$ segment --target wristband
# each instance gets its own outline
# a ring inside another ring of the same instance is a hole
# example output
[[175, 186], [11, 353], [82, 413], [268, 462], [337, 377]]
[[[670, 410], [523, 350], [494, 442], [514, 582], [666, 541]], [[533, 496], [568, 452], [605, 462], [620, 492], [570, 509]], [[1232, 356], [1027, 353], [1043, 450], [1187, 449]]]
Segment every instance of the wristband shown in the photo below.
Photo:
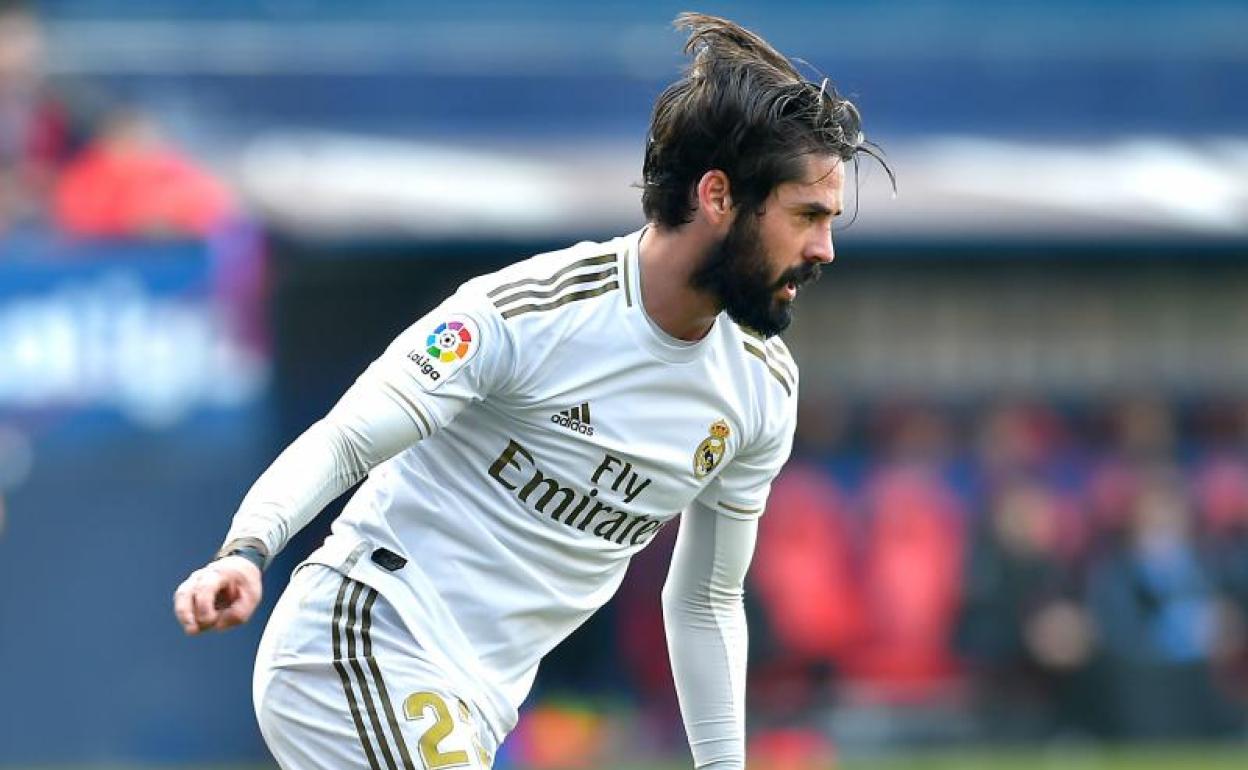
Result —
[[263, 572], [268, 562], [267, 549], [262, 542], [254, 538], [240, 538], [227, 543], [217, 552], [212, 561], [218, 560], [230, 556], [239, 556], [252, 563]]

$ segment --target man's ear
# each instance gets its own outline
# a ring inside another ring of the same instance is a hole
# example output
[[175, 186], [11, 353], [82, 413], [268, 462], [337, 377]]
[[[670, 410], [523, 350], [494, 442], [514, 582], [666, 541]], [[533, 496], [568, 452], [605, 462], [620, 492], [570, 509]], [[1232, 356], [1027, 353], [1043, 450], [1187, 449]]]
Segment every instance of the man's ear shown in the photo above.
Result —
[[698, 208], [709, 224], [717, 228], [727, 228], [735, 217], [730, 182], [723, 170], [713, 169], [706, 172], [699, 181], [697, 187]]

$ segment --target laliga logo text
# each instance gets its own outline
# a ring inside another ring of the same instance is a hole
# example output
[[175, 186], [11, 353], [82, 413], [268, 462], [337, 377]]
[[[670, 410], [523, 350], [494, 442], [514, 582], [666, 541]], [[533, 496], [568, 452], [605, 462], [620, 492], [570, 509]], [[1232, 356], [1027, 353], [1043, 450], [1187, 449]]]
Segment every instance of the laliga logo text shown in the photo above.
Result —
[[420, 367], [420, 372], [428, 377], [435, 382], [440, 379], [441, 373], [433, 365], [429, 356], [423, 352], [413, 350], [406, 356]]

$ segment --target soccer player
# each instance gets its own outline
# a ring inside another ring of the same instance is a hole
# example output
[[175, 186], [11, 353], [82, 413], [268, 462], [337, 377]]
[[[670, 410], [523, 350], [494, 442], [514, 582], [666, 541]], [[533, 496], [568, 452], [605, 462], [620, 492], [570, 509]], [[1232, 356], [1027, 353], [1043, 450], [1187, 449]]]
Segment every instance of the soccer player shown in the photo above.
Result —
[[845, 165], [867, 151], [856, 108], [823, 82], [809, 82], [764, 40], [727, 20], [683, 13], [691, 65], [657, 100], [645, 152], [642, 202], [648, 224], [637, 233], [536, 256], [471, 281], [397, 337], [324, 417], [291, 443], [242, 500], [218, 557], [192, 574], [175, 592], [175, 614], [188, 634], [246, 622], [261, 597], [261, 570], [300, 527], [349, 486], [367, 476], [321, 546], [297, 570], [269, 620], [255, 663], [254, 699], [262, 735], [286, 770], [486, 767], [515, 722], [542, 657], [607, 601], [619, 586], [630, 558], [679, 514], [677, 544], [662, 598], [669, 652], [693, 759], [699, 768], [743, 768], [746, 634], [741, 591], [770, 484], [789, 455], [795, 423], [797, 368], [777, 334], [788, 326], [798, 290], [833, 259], [832, 221], [842, 208]]

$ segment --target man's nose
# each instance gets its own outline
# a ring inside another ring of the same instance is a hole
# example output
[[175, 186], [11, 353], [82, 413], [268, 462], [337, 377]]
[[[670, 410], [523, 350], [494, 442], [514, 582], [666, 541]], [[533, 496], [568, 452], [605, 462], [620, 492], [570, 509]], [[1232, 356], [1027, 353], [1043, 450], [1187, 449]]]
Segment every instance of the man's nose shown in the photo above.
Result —
[[816, 237], [814, 241], [809, 245], [806, 251], [805, 257], [807, 261], [819, 264], [827, 264], [833, 262], [835, 255], [835, 251], [832, 237], [830, 232], [826, 232], [821, 235]]

